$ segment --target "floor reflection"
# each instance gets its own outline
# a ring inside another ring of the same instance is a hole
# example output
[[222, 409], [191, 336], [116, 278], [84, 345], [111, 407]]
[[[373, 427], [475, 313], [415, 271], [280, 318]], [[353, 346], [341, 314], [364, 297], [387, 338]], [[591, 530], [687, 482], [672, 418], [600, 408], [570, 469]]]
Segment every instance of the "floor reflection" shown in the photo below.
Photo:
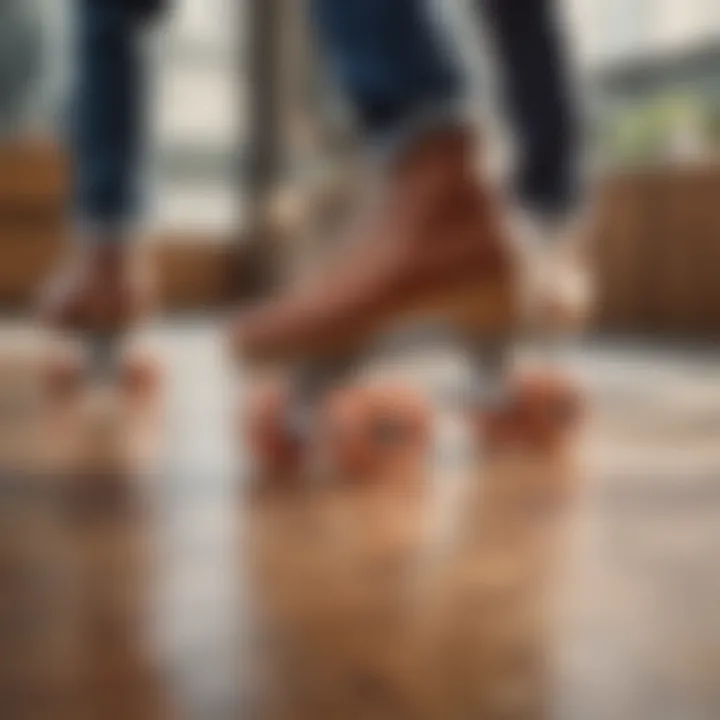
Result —
[[664, 361], [661, 385], [639, 365], [605, 362], [596, 354], [585, 361], [598, 410], [582, 467], [560, 458], [491, 458], [440, 448], [418, 474], [299, 485], [243, 483], [242, 443], [231, 431], [232, 402], [214, 334], [184, 328], [163, 338], [168, 390], [153, 421], [128, 420], [128, 434], [148, 437], [154, 461], [108, 473], [110, 462], [79, 462], [79, 449], [95, 446], [75, 415], [44, 413], [23, 373], [26, 363], [0, 368], [0, 588], [0, 717], [4, 720], [181, 720], [198, 718], [256, 720], [517, 718], [523, 720], [668, 720], [717, 717], [720, 710], [720, 628], [716, 611], [720, 598], [720, 505], [717, 501], [718, 451], [707, 441], [718, 420], [717, 408], [701, 390], [720, 373], [690, 374], [683, 365]]
[[51, 482], [59, 478], [24, 478], [25, 482], [34, 485], [4, 503], [0, 527], [0, 570], [3, 588], [0, 621], [3, 630], [0, 654], [3, 718], [152, 718], [167, 717], [163, 684], [148, 643], [150, 596], [153, 586], [148, 539], [149, 524], [140, 505], [110, 501], [77, 503], [78, 497], [67, 495]]
[[272, 673], [276, 718], [342, 717], [445, 718], [486, 717], [545, 718], [551, 701], [553, 590], [572, 485], [560, 482], [564, 467], [514, 466], [467, 473], [459, 482], [455, 522], [449, 534], [443, 531], [442, 518], [432, 511], [437, 490], [432, 483], [333, 487], [290, 495], [284, 491], [257, 495], [248, 511], [251, 529], [247, 544], [256, 603], [261, 607], [266, 671]]

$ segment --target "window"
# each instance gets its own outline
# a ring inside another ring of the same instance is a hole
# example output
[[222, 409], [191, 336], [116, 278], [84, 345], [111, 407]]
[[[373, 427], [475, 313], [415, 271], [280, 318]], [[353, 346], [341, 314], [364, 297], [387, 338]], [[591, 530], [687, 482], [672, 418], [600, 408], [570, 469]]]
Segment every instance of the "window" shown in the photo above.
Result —
[[240, 100], [241, 96], [238, 69], [237, 31], [241, 23], [240, 10], [244, 4], [229, 0], [174, 0], [172, 11], [164, 21], [154, 48], [152, 174], [152, 197], [151, 218], [154, 224], [193, 230], [227, 230], [237, 223], [240, 197], [235, 179], [236, 159], [241, 135]]

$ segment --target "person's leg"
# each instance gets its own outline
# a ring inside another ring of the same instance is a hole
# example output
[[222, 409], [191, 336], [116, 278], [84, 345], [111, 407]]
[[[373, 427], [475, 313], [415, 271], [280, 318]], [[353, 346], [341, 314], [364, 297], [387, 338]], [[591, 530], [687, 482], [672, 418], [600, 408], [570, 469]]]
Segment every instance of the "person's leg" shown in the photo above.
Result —
[[579, 221], [583, 209], [579, 124], [560, 19], [555, 0], [525, 0], [516, 3], [505, 0], [478, 0], [496, 51], [505, 105], [519, 149], [514, 188], [526, 223], [518, 227], [524, 239], [525, 280], [528, 300], [526, 320], [534, 329], [543, 349], [537, 369], [516, 376], [511, 400], [489, 410], [482, 421], [489, 446], [520, 443], [538, 450], [563, 449], [574, 436], [574, 429], [583, 416], [583, 395], [561, 355], [566, 338], [574, 336], [587, 319], [592, 293], [583, 247], [584, 233]]
[[70, 110], [73, 202], [72, 215], [77, 241], [71, 249], [70, 257], [44, 290], [41, 299], [41, 315], [54, 326], [82, 329], [131, 323], [147, 305], [147, 284], [144, 271], [138, 267], [130, 247], [139, 210], [142, 154], [145, 139], [144, 86], [145, 72], [140, 44], [144, 22], [159, 8], [160, 0], [76, 0], [77, 19], [76, 36], [76, 81]]
[[456, 123], [460, 120], [458, 106], [464, 95], [464, 78], [448, 52], [429, 15], [429, 4], [423, 0], [312, 0], [311, 6], [320, 44], [328, 65], [353, 106], [363, 130], [371, 145], [385, 148], [407, 140], [415, 133], [431, 125]]
[[72, 110], [72, 145], [73, 149], [75, 210], [79, 221], [92, 241], [124, 241], [137, 209], [139, 172], [142, 136], [143, 75], [139, 53], [139, 21], [132, 3], [119, 0], [79, 0], [76, 56], [77, 68], [75, 95]]
[[[322, 47], [371, 140], [391, 138], [429, 117], [459, 116], [458, 106], [463, 97], [464, 81], [429, 18], [427, 0], [397, 0], [391, 3], [380, 0], [313, 0], [313, 9]], [[507, 108], [520, 149], [517, 174], [519, 196], [528, 207], [548, 216], [562, 214], [577, 200], [577, 127], [563, 47], [553, 0], [529, 0], [517, 3], [504, 0], [478, 0], [487, 18], [498, 55]]]
[[489, 26], [498, 57], [498, 67], [502, 75], [505, 102], [519, 146], [519, 159], [517, 171], [517, 190], [522, 203], [530, 210], [549, 220], [562, 217], [572, 210], [578, 198], [578, 126], [568, 73], [568, 68], [554, 0], [525, 0], [518, 2], [503, 0], [478, 0]]
[[582, 326], [591, 310], [592, 290], [585, 243], [590, 217], [585, 201], [585, 188], [581, 174], [580, 120], [569, 71], [570, 66], [556, 0], [524, 0], [521, 4], [501, 0], [477, 0], [487, 19], [498, 57], [506, 106], [518, 142], [519, 156], [516, 177], [517, 194], [526, 219], [524, 234], [528, 239], [528, 282], [536, 288], [536, 294], [543, 301], [534, 303], [534, 320], [548, 338]]

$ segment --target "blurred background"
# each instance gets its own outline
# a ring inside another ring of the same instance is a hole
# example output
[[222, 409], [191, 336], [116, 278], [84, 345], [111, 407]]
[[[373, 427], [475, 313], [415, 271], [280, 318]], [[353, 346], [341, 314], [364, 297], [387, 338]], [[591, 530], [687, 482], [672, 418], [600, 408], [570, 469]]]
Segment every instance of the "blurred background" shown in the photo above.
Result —
[[[311, 267], [352, 198], [358, 137], [316, 51], [301, 1], [293, 0], [178, 0], [145, 41], [151, 75], [152, 133], [145, 176], [147, 214], [140, 238], [155, 255], [165, 308], [150, 330], [165, 383], [161, 410], [132, 409], [115, 432], [150, 450], [152, 470], [124, 477], [129, 493], [73, 481], [92, 472], [62, 471], [58, 459], [98, 441], [74, 414], [43, 415], [20, 336], [30, 327], [33, 294], [73, 237], [69, 206], [68, 97], [72, 84], [73, 0], [0, 0], [0, 719], [137, 720], [308, 718], [315, 720], [500, 718], [578, 720], [711, 720], [720, 716], [720, 502], [720, 361], [720, 2], [713, 0], [561, 0], [588, 131], [588, 158], [599, 216], [591, 240], [599, 303], [588, 337], [569, 356], [589, 391], [593, 411], [582, 459], [469, 460], [451, 427], [413, 471], [422, 481], [412, 484], [402, 472], [367, 483], [248, 492], [249, 458], [236, 418], [254, 389], [252, 375], [227, 367], [219, 313], [247, 296]], [[492, 61], [466, 21], [473, 0], [434, 0], [439, 20], [456, 34], [458, 56], [472, 74], [478, 118], [487, 119], [501, 166], [511, 157], [511, 140], [502, 133]], [[428, 361], [393, 369], [423, 387], [438, 369], [457, 377], [457, 363], [431, 351]]]

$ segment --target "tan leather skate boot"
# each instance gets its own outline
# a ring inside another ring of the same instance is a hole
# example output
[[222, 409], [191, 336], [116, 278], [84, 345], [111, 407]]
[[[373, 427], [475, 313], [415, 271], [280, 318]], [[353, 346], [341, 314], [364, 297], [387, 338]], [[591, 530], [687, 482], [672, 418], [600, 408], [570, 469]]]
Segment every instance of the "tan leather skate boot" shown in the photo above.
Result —
[[81, 494], [95, 489], [124, 497], [135, 485], [126, 481], [136, 478], [155, 461], [160, 439], [162, 375], [157, 356], [146, 347], [139, 331], [154, 307], [154, 290], [150, 266], [135, 243], [119, 242], [115, 237], [98, 237], [77, 245], [41, 293], [38, 317], [47, 331], [40, 367], [44, 389], [46, 426], [53, 441], [53, 469]]
[[[149, 315], [155, 304], [154, 285], [148, 263], [141, 258], [133, 244], [116, 242], [116, 238], [97, 238], [95, 242], [79, 245], [41, 292], [38, 313], [41, 324], [65, 338], [65, 342], [51, 344], [46, 354], [45, 381], [53, 397], [66, 397], [77, 392], [87, 374], [108, 376], [117, 379], [115, 371], [108, 373], [103, 365], [120, 370], [121, 385], [143, 396], [157, 383], [157, 369], [153, 363], [120, 350], [120, 346], [130, 333]], [[70, 338], [81, 339], [81, 343], [67, 343]], [[83, 344], [89, 352], [80, 352]]]
[[490, 189], [475, 176], [473, 143], [469, 131], [451, 128], [424, 137], [397, 162], [390, 174], [381, 205], [364, 229], [360, 242], [337, 263], [321, 272], [312, 286], [269, 301], [236, 319], [230, 332], [235, 355], [249, 361], [301, 361], [347, 355], [361, 351], [374, 336], [398, 322], [419, 318], [445, 321], [474, 333], [503, 334], [516, 322], [514, 268], [499, 209]]
[[47, 326], [63, 330], [83, 332], [121, 332], [131, 327], [148, 313], [153, 302], [152, 285], [147, 266], [139, 262], [136, 253], [125, 243], [100, 240], [78, 248], [43, 290], [40, 299], [40, 318]]

